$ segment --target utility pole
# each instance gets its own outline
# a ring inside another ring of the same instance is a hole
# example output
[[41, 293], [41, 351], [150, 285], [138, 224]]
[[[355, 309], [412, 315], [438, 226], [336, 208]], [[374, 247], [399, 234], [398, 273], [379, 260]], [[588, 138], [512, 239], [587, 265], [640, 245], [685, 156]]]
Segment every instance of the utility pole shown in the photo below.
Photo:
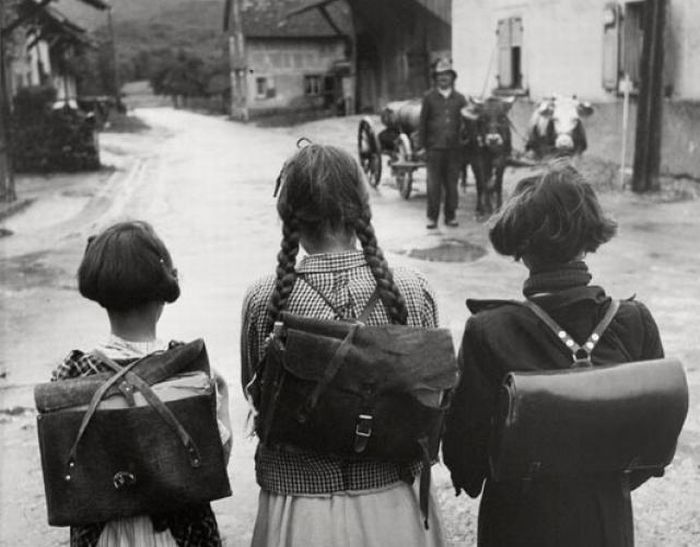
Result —
[[638, 105], [632, 185], [632, 189], [636, 192], [658, 190], [661, 155], [661, 142], [663, 98], [663, 74], [664, 34], [666, 7], [666, 0], [647, 0], [645, 4], [644, 35], [640, 75], [641, 80]]
[[247, 99], [248, 91], [248, 84], [247, 79], [248, 69], [245, 51], [245, 39], [243, 33], [241, 16], [242, 0], [228, 0], [227, 10], [228, 20], [224, 22], [229, 32], [228, 39], [231, 86], [231, 95], [230, 116], [235, 119], [240, 119], [248, 122], [249, 116]]
[[6, 4], [5, 0], [0, 0], [0, 202], [11, 202], [16, 200], [16, 195], [9, 148], [10, 144], [10, 129], [9, 125], [10, 117], [10, 100], [9, 81], [7, 75], [7, 65], [6, 38], [8, 38], [5, 32], [6, 26]]

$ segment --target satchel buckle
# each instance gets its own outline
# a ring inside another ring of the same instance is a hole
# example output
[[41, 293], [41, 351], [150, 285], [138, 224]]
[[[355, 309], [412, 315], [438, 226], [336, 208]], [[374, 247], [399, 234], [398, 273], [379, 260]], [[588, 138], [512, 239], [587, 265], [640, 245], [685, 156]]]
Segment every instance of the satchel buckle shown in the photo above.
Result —
[[367, 446], [369, 437], [372, 435], [372, 430], [373, 416], [369, 414], [358, 414], [355, 433], [354, 449], [356, 453], [363, 453]]
[[366, 414], [359, 414], [356, 426], [355, 435], [361, 437], [370, 437], [372, 433], [372, 426], [373, 416]]
[[125, 487], [127, 487], [135, 483], [136, 479], [134, 475], [127, 471], [118, 471], [113, 477], [113, 484], [115, 489], [119, 490]]

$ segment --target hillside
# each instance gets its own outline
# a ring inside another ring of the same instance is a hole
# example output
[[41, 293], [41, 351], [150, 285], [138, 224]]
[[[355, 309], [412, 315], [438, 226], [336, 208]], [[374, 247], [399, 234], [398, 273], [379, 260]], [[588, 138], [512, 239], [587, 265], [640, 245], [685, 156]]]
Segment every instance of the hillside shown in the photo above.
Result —
[[[203, 58], [216, 58], [221, 55], [222, 45], [222, 24], [224, 0], [112, 0], [114, 29], [120, 63], [129, 62], [141, 51], [172, 50], [184, 49], [192, 52]], [[54, 4], [60, 10], [83, 27], [95, 32], [97, 36], [106, 37], [107, 14], [88, 7], [76, 0], [60, 0]]]
[[[227, 41], [223, 26], [225, 0], [112, 0], [113, 12], [113, 24], [118, 64], [118, 76], [121, 81], [150, 80], [175, 68], [182, 73], [182, 80], [196, 80], [205, 88], [209, 88], [209, 81], [214, 74], [224, 74], [228, 72]], [[278, 24], [283, 15], [293, 8], [307, 3], [311, 0], [248, 0], [243, 3], [242, 16], [244, 31], [258, 37], [267, 36], [294, 38], [301, 36], [334, 36], [334, 31], [320, 13], [314, 10], [295, 18], [283, 25]], [[54, 5], [78, 24], [91, 31], [100, 45], [99, 51], [86, 54], [90, 59], [83, 64], [91, 66], [82, 70], [83, 93], [99, 95], [106, 85], [88, 86], [90, 80], [113, 81], [111, 39], [108, 29], [108, 12], [93, 9], [78, 0], [57, 0]], [[349, 13], [342, 3], [337, 3], [329, 8], [341, 28], [348, 27]]]
[[[187, 5], [196, 10], [199, 3], [219, 4], [219, 21], [223, 12], [224, 0], [216, 2], [209, 0], [111, 0], [114, 22], [149, 20], [163, 12], [182, 5]], [[94, 30], [102, 26], [106, 25], [107, 17], [106, 13], [91, 8], [78, 0], [56, 0], [53, 5], [66, 15], [88, 30]]]
[[[222, 29], [223, 4], [222, 0], [188, 0], [190, 1], [173, 2], [167, 7], [151, 12], [143, 8], [139, 8], [139, 18], [115, 19], [114, 29], [119, 57], [128, 59], [132, 58], [142, 50], [156, 50], [163, 49], [178, 50], [182, 49], [190, 51], [203, 58], [220, 57], [224, 40]], [[136, 0], [126, 0], [131, 3]]]

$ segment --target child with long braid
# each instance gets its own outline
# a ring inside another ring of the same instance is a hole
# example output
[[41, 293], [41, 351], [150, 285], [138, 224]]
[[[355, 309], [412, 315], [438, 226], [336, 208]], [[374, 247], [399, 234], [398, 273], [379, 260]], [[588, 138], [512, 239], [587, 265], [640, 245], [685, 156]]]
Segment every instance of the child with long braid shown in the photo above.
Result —
[[[377, 241], [372, 224], [368, 190], [362, 171], [352, 156], [337, 147], [310, 144], [300, 149], [286, 162], [280, 177], [281, 188], [277, 204], [283, 235], [276, 272], [249, 287], [243, 306], [242, 355], [242, 382], [244, 387], [252, 380], [264, 351], [265, 341], [281, 311], [322, 319], [348, 319], [360, 316], [376, 290], [382, 305], [373, 306], [367, 324], [378, 325], [392, 323], [423, 327], [437, 327], [438, 314], [432, 289], [420, 274], [404, 268], [390, 269]], [[403, 463], [363, 460], [347, 460], [335, 455], [312, 452], [296, 447], [270, 447], [259, 444], [256, 455], [256, 479], [261, 488], [252, 546], [335, 546], [362, 547], [371, 545], [411, 547], [443, 545], [441, 527], [435, 503], [430, 504], [430, 529], [424, 529], [420, 515], [417, 477], [421, 471], [421, 462]], [[297, 262], [300, 246], [307, 254]]]

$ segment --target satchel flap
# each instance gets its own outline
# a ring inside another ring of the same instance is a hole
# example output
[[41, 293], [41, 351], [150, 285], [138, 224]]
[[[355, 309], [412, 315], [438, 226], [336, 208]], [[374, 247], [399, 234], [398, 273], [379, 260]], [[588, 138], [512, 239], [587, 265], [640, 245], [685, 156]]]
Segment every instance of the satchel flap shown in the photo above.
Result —
[[348, 333], [353, 323], [348, 321], [332, 320], [306, 317], [286, 312], [282, 312], [280, 317], [286, 329], [304, 331], [316, 335], [342, 340]]
[[665, 467], [672, 460], [677, 440], [688, 412], [688, 384], [682, 364], [676, 359], [659, 359], [580, 369], [571, 369], [537, 372], [511, 372], [505, 379], [500, 418], [492, 454], [493, 473], [496, 478], [519, 478], [535, 462], [542, 474], [597, 472]]
[[[350, 389], [359, 388], [360, 384], [376, 383], [381, 391], [440, 391], [453, 388], [459, 378], [452, 337], [448, 329], [432, 329], [394, 325], [362, 326], [357, 330], [341, 371], [344, 386]], [[290, 320], [287, 328], [285, 346], [285, 368], [294, 375], [308, 381], [320, 381], [326, 367], [340, 345], [350, 326], [336, 321], [316, 321], [296, 321], [292, 329]]]
[[[210, 376], [210, 368], [205, 345], [203, 339], [197, 339], [189, 343], [173, 347], [164, 352], [155, 353], [146, 357], [131, 370], [150, 385], [160, 382], [179, 373], [202, 371]], [[106, 372], [83, 377], [39, 384], [34, 387], [35, 404], [39, 412], [48, 412], [65, 408], [88, 404], [94, 394], [105, 381], [114, 374]], [[119, 392], [118, 387], [114, 385], [104, 396], [109, 397]]]

